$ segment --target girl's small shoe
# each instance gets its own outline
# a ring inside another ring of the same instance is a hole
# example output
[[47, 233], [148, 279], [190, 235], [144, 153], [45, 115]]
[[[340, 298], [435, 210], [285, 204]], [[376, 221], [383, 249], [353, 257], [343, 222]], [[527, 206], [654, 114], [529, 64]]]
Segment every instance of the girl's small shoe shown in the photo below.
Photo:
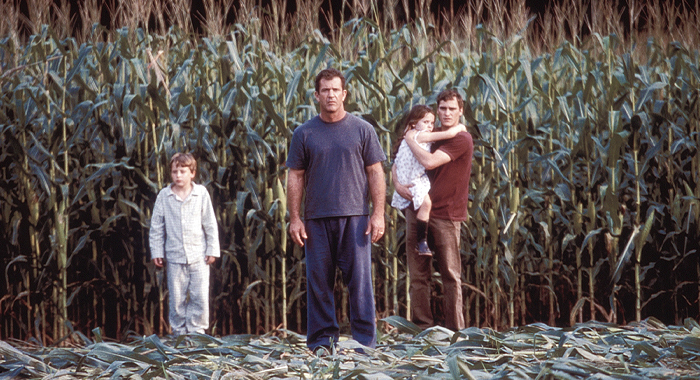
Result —
[[417, 243], [417, 250], [419, 255], [424, 256], [432, 256], [433, 254], [429, 247], [426, 239], [423, 239]]

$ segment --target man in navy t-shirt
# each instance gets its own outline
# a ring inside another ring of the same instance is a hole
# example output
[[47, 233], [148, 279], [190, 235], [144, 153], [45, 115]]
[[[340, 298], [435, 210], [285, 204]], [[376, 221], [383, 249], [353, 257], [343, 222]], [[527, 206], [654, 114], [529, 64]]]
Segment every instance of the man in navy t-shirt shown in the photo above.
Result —
[[[329, 350], [339, 340], [339, 327], [335, 316], [334, 289], [336, 267], [341, 269], [344, 283], [348, 286], [350, 307], [350, 324], [353, 338], [365, 346], [376, 347], [375, 303], [371, 277], [371, 243], [379, 240], [384, 232], [384, 208], [386, 188], [382, 163], [386, 158], [373, 127], [365, 121], [345, 111], [343, 103], [347, 94], [344, 77], [340, 71], [326, 68], [316, 76], [314, 95], [319, 105], [320, 114], [295, 129], [286, 165], [289, 169], [288, 184], [288, 201], [290, 217], [290, 235], [295, 243], [305, 248], [307, 280], [307, 346], [315, 352]], [[306, 192], [303, 222], [300, 211], [304, 191]], [[369, 203], [370, 197], [373, 204], [373, 211], [370, 217]]]

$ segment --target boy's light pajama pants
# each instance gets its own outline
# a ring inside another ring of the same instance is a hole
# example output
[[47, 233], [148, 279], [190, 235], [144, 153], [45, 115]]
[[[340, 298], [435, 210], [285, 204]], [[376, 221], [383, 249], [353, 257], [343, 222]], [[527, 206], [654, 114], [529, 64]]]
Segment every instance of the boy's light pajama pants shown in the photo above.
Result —
[[210, 269], [203, 259], [195, 263], [187, 264], [167, 263], [167, 278], [169, 293], [169, 320], [173, 335], [181, 335], [187, 333], [204, 333], [209, 326], [209, 304], [208, 306]]

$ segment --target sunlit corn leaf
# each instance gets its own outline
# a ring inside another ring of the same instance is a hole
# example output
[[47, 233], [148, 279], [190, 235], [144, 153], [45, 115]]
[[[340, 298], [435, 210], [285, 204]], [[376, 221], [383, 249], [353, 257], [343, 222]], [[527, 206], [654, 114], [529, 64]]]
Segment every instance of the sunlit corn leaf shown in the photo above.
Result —
[[150, 349], [155, 348], [165, 359], [171, 354], [175, 354], [179, 352], [179, 351], [167, 346], [155, 335], [150, 335], [144, 339], [144, 347]]
[[659, 351], [650, 344], [646, 342], [638, 343], [634, 347], [630, 361], [635, 362], [638, 360], [642, 359], [642, 354], [642, 353], [647, 354], [643, 358], [644, 359], [649, 361], [653, 361], [660, 357]]
[[19, 350], [3, 341], [0, 341], [0, 352], [4, 357], [7, 363], [13, 362], [18, 363], [44, 373], [49, 374], [55, 372], [55, 370], [40, 360]]
[[676, 345], [676, 352], [677, 354], [685, 356], [686, 353], [693, 355], [700, 355], [700, 338], [696, 337], [689, 336], [684, 338]]
[[390, 316], [380, 320], [387, 323], [396, 328], [401, 332], [416, 335], [423, 331], [423, 330], [413, 323], [399, 316]]
[[9, 380], [18, 378], [21, 375], [24, 368], [20, 366], [8, 365], [0, 365], [1, 369], [2, 367], [4, 372], [0, 373], [0, 379], [5, 380]]
[[445, 345], [449, 345], [452, 338], [455, 334], [455, 332], [441, 326], [433, 326], [422, 331], [413, 338], [419, 340], [425, 340], [435, 344]]
[[159, 365], [160, 361], [152, 359], [144, 355], [139, 354], [127, 347], [110, 343], [96, 343], [87, 354], [108, 363], [119, 362], [125, 362], [136, 363], [140, 365]]
[[611, 284], [617, 284], [621, 276], [622, 271], [630, 259], [634, 245], [635, 239], [639, 232], [641, 226], [635, 226], [635, 227], [620, 256], [617, 260], [617, 265], [614, 270], [611, 280]]

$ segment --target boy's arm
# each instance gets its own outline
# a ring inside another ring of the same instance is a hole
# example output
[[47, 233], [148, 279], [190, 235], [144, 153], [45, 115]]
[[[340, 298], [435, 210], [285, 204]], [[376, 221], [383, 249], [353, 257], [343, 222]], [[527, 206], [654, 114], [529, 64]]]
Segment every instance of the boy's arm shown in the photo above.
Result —
[[159, 195], [156, 200], [151, 218], [149, 234], [149, 245], [151, 253], [151, 257], [154, 263], [158, 267], [162, 267], [163, 265], [165, 238], [164, 211], [163, 198]]
[[213, 263], [216, 257], [220, 257], [220, 245], [219, 240], [218, 227], [213, 207], [209, 193], [205, 190], [202, 219], [202, 227], [205, 235], [207, 246], [205, 254], [205, 259], [208, 265], [209, 264]]
[[419, 133], [416, 137], [417, 142], [420, 143], [432, 142], [449, 139], [455, 137], [458, 133], [467, 131], [465, 126], [461, 124], [445, 131], [434, 131], [427, 133]]

